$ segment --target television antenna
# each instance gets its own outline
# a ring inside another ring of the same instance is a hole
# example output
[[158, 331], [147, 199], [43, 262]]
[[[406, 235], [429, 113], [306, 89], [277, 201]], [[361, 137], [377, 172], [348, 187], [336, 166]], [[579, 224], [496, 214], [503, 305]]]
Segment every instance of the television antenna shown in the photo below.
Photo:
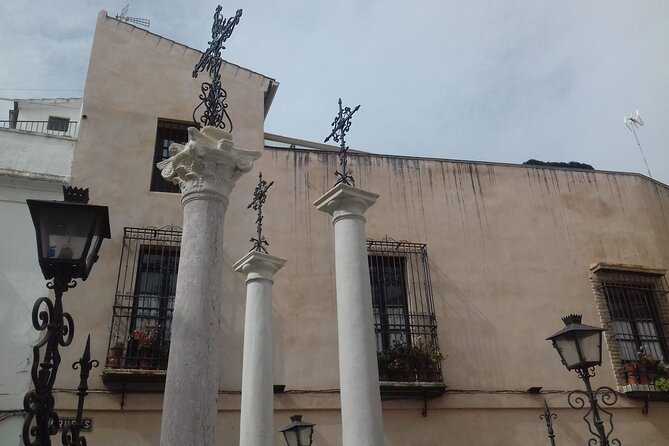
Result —
[[130, 17], [127, 15], [129, 4], [126, 5], [119, 14], [116, 15], [115, 18], [121, 21], [149, 28], [150, 26], [150, 21], [149, 19]]
[[644, 126], [645, 124], [639, 114], [638, 110], [636, 110], [636, 115], [632, 114], [628, 117], [624, 117], [624, 122], [628, 128], [634, 135], [640, 152], [647, 169], [649, 177], [652, 178], [652, 176], [644, 153], [640, 144], [636, 130]]

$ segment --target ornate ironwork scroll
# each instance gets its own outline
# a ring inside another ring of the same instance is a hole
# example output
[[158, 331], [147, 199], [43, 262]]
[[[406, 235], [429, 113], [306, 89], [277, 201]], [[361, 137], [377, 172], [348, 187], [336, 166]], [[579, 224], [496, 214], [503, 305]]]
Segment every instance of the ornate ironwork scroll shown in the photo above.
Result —
[[256, 221], [257, 227], [257, 236], [249, 240], [253, 243], [252, 251], [254, 250], [260, 252], [268, 253], [265, 247], [270, 245], [262, 234], [262, 224], [263, 218], [262, 211], [262, 207], [266, 200], [268, 190], [274, 183], [274, 181], [267, 183], [262, 177], [262, 172], [260, 172], [258, 185], [256, 186], [252, 202], [246, 208], [252, 208], [257, 211], [257, 217]]
[[[590, 378], [595, 375], [594, 368], [590, 369], [581, 369], [577, 370], [579, 377], [583, 380], [586, 385], [586, 391], [576, 390], [569, 393], [568, 398], [568, 402], [571, 407], [575, 409], [581, 409], [585, 407], [587, 401], [591, 405], [589, 409], [583, 417], [588, 427], [589, 433], [595, 437], [588, 439], [588, 446], [595, 446], [598, 444], [601, 446], [620, 446], [621, 442], [618, 439], [610, 438], [614, 428], [612, 423], [613, 415], [610, 411], [602, 408], [601, 404], [608, 406], [612, 406], [616, 403], [618, 398], [616, 393], [612, 388], [605, 386], [600, 387], [595, 390], [591, 389]], [[602, 418], [602, 413], [605, 418], [603, 422]], [[605, 427], [605, 420], [608, 427]]]
[[[193, 120], [200, 123], [204, 126], [211, 126], [223, 129], [229, 128], [232, 132], [232, 122], [227, 112], [228, 104], [224, 103], [228, 94], [222, 86], [220, 71], [222, 63], [221, 50], [225, 49], [224, 43], [231, 35], [235, 27], [239, 22], [242, 15], [242, 9], [238, 9], [235, 15], [225, 20], [221, 14], [222, 6], [218, 5], [213, 16], [212, 35], [212, 40], [208, 42], [209, 47], [201, 56], [192, 73], [193, 78], [197, 78], [199, 72], [207, 71], [211, 82], [203, 82], [201, 86], [200, 103], [193, 112]], [[199, 119], [197, 117], [197, 112], [202, 106], [206, 107]]]
[[355, 182], [352, 176], [352, 172], [347, 168], [347, 153], [349, 148], [346, 144], [345, 137], [351, 126], [351, 120], [353, 115], [360, 107], [360, 105], [356, 106], [352, 111], [350, 107], [342, 108], [342, 101], [340, 97], [338, 103], [339, 107], [339, 111], [332, 123], [333, 130], [324, 142], [328, 142], [331, 138], [336, 142], [340, 143], [339, 159], [340, 169], [334, 173], [337, 178], [335, 185], [342, 183], [348, 185], [354, 185]]
[[74, 422], [63, 428], [62, 439], [63, 446], [87, 446], [86, 438], [79, 434], [84, 425], [83, 414], [83, 410], [84, 400], [87, 394], [88, 386], [88, 379], [91, 369], [99, 366], [98, 360], [91, 360], [90, 353], [90, 333], [87, 338], [85, 349], [83, 354], [79, 361], [73, 363], [72, 367], [75, 371], [78, 367], [80, 370], [80, 383], [78, 387], [78, 402], [76, 418]]
[[549, 408], [545, 399], [544, 400], [544, 413], [538, 417], [545, 420], [547, 429], [548, 437], [552, 446], [555, 446], [555, 435], [553, 427], [553, 419], [557, 419], [557, 414], [552, 413]]
[[[31, 377], [34, 388], [25, 395], [23, 405], [27, 414], [24, 420], [22, 432], [23, 445], [28, 446], [51, 446], [50, 436], [58, 432], [59, 419], [54, 409], [53, 387], [61, 360], [59, 346], [65, 347], [71, 344], [74, 334], [74, 324], [71, 316], [63, 311], [62, 296], [65, 291], [76, 286], [76, 281], [57, 277], [47, 284], [47, 288], [54, 290], [55, 298], [53, 303], [48, 297], [41, 297], [35, 302], [32, 313], [32, 322], [35, 329], [39, 331], [47, 330], [44, 337], [33, 346], [33, 361], [31, 371]], [[44, 347], [46, 348], [43, 359], [39, 351]]]

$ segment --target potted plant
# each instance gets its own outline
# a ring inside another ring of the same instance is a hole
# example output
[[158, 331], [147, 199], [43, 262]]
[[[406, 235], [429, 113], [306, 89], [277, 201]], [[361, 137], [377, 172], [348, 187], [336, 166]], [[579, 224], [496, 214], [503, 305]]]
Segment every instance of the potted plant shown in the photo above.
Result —
[[135, 340], [138, 351], [139, 359], [139, 369], [147, 369], [151, 368], [151, 358], [157, 342], [160, 330], [160, 325], [152, 325], [146, 324], [140, 329], [133, 330], [132, 338]]
[[423, 342], [419, 342], [410, 345], [401, 343], [396, 343], [391, 349], [377, 354], [377, 359], [379, 370], [379, 377], [381, 381], [422, 382], [435, 382], [439, 381], [439, 364], [445, 358], [434, 345]]
[[125, 345], [123, 341], [117, 339], [111, 347], [110, 350], [110, 355], [108, 361], [108, 366], [112, 368], [119, 368], [123, 366], [123, 358], [122, 360]]

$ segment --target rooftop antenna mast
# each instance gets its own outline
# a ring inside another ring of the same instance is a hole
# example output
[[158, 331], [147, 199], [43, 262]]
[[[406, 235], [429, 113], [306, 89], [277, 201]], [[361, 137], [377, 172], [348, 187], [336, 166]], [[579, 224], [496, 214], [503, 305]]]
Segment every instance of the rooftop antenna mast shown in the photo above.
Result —
[[130, 17], [127, 15], [129, 4], [126, 5], [119, 14], [116, 15], [115, 18], [121, 21], [149, 28], [150, 26], [150, 21], [149, 19]]
[[638, 110], [636, 110], [636, 117], [633, 113], [628, 117], [624, 117], [624, 121], [629, 130], [634, 134], [639, 150], [642, 156], [644, 162], [647, 168], [648, 174], [651, 179], [652, 177], [646, 158], [639, 141], [636, 131], [636, 129], [639, 129], [644, 126], [644, 122], [640, 116]]

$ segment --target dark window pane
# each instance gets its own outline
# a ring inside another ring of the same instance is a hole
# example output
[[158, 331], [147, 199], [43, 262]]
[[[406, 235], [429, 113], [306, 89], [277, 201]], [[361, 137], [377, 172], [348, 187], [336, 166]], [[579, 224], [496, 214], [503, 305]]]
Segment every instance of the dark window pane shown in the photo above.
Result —
[[179, 186], [163, 179], [158, 168], [156, 166], [157, 163], [170, 157], [169, 148], [172, 143], [185, 144], [188, 140], [188, 133], [187, 131], [189, 127], [199, 127], [194, 123], [190, 123], [176, 122], [164, 120], [158, 120], [151, 181], [151, 191], [178, 193], [180, 192]]
[[69, 118], [63, 118], [59, 117], [49, 116], [47, 124], [47, 130], [61, 132], [67, 132], [69, 124]]

